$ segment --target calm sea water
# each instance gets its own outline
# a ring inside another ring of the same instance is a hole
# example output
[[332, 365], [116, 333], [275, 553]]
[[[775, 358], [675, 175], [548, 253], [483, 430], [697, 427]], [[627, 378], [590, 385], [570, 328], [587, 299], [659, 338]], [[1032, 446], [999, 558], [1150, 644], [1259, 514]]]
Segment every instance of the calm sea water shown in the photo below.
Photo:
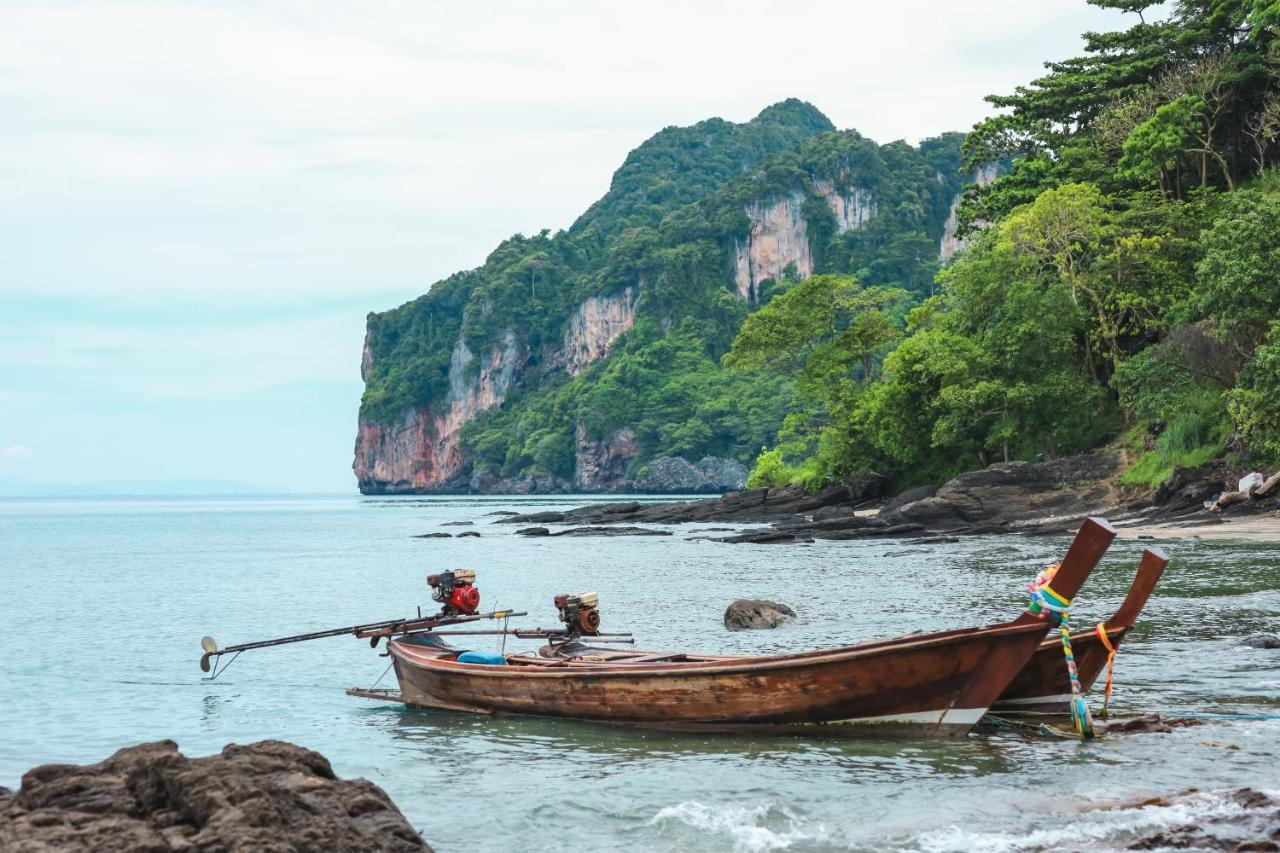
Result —
[[[342, 776], [365, 776], [385, 789], [440, 851], [573, 849], [769, 851], [1105, 848], [1201, 809], [1205, 815], [1231, 810], [1213, 791], [1241, 785], [1280, 789], [1280, 720], [1228, 720], [1166, 734], [1134, 734], [1088, 744], [999, 732], [945, 742], [709, 737], [646, 733], [575, 723], [410, 711], [344, 695], [344, 688], [374, 684], [388, 663], [363, 642], [345, 637], [246, 653], [217, 681], [205, 682], [198, 668], [199, 638], [208, 632], [224, 644], [409, 615], [430, 605], [424, 575], [452, 567], [477, 568], [485, 605], [529, 610], [523, 624], [553, 625], [552, 594], [590, 589], [600, 592], [607, 630], [634, 630], [640, 645], [718, 652], [775, 652], [903, 633], [1007, 620], [1021, 609], [1025, 581], [1063, 552], [1065, 538], [985, 537], [934, 547], [891, 541], [749, 546], [687, 541], [691, 526], [663, 538], [521, 539], [486, 513], [577, 504], [582, 499], [289, 497], [278, 498], [0, 500], [0, 783], [15, 788], [23, 771], [43, 762], [96, 762], [124, 745], [172, 737], [189, 756], [212, 753], [231, 741], [283, 738], [323, 752]], [[1280, 713], [1280, 652], [1249, 649], [1240, 640], [1252, 633], [1280, 628], [1280, 545], [1173, 541], [1170, 570], [1118, 658], [1115, 707], [1124, 712]], [[1077, 624], [1089, 624], [1113, 612], [1132, 578], [1142, 545], [1118, 542], [1077, 600]], [[720, 623], [725, 604], [742, 595], [770, 597], [793, 605], [803, 618], [778, 631], [728, 633]], [[1092, 811], [1091, 807], [1189, 788], [1210, 791], [1193, 806]], [[476, 529], [481, 538], [417, 539], [415, 534]], [[480, 637], [473, 648], [496, 649], [498, 638]]]

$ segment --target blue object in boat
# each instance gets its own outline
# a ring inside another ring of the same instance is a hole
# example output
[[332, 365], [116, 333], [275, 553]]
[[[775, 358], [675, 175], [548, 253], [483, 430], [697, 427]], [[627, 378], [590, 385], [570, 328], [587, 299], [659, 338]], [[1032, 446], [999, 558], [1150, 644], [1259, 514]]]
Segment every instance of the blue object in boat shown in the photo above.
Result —
[[457, 657], [457, 662], [464, 663], [478, 664], [500, 666], [507, 664], [503, 655], [491, 652], [469, 651], [465, 651], [460, 653]]

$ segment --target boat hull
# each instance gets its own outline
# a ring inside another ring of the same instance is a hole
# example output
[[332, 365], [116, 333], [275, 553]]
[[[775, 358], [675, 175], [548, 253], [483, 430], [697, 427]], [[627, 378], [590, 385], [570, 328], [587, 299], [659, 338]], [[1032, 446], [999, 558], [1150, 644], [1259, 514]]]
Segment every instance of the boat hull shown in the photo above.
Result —
[[456, 663], [450, 650], [400, 639], [389, 644], [403, 700], [412, 705], [487, 713], [530, 714], [645, 727], [697, 731], [828, 731], [834, 734], [908, 734], [928, 736], [958, 736], [969, 732], [1039, 645], [1047, 628], [1043, 622], [963, 631], [793, 655], [655, 665], [558, 662], [539, 665], [488, 666]]
[[[993, 711], [999, 713], [1044, 713], [1057, 714], [1070, 713], [1071, 687], [1061, 641], [1057, 634], [1052, 634], [1049, 640], [1044, 641], [1021, 672], [1016, 676], [992, 707]], [[1107, 665], [1108, 652], [1096, 635], [1091, 631], [1072, 635], [1072, 649], [1082, 690], [1087, 693]], [[1108, 637], [1113, 647], [1118, 647], [1130, 629], [1126, 626], [1108, 629]]]

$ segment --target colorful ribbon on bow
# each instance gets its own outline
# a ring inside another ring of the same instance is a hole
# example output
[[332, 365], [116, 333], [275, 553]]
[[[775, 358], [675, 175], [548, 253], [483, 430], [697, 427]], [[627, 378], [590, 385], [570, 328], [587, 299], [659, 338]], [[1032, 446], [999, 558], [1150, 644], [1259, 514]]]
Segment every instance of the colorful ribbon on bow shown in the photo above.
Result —
[[1116, 647], [1111, 643], [1104, 623], [1099, 623], [1095, 628], [1095, 633], [1108, 652], [1107, 670], [1103, 705], [1100, 714], [1101, 718], [1105, 720], [1108, 716], [1108, 706], [1113, 687], [1113, 674], [1114, 662], [1117, 652]]
[[1070, 705], [1073, 726], [1083, 739], [1090, 739], [1094, 736], [1091, 715], [1080, 684], [1070, 639], [1069, 610], [1071, 601], [1053, 590], [1050, 585], [1060, 566], [1056, 564], [1045, 569], [1028, 586], [1031, 600], [1027, 611], [1040, 619], [1047, 619], [1059, 628], [1072, 694]]

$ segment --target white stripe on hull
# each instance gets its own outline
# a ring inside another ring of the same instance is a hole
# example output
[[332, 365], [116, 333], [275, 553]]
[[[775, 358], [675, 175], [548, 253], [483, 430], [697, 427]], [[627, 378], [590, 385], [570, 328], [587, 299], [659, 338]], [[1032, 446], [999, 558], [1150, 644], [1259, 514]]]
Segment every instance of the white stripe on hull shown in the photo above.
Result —
[[986, 708], [973, 708], [969, 709], [947, 709], [919, 712], [914, 712], [873, 717], [863, 717], [829, 722], [830, 725], [884, 724], [909, 724], [931, 726], [949, 725], [954, 726], [971, 726], [977, 723], [986, 712]]

